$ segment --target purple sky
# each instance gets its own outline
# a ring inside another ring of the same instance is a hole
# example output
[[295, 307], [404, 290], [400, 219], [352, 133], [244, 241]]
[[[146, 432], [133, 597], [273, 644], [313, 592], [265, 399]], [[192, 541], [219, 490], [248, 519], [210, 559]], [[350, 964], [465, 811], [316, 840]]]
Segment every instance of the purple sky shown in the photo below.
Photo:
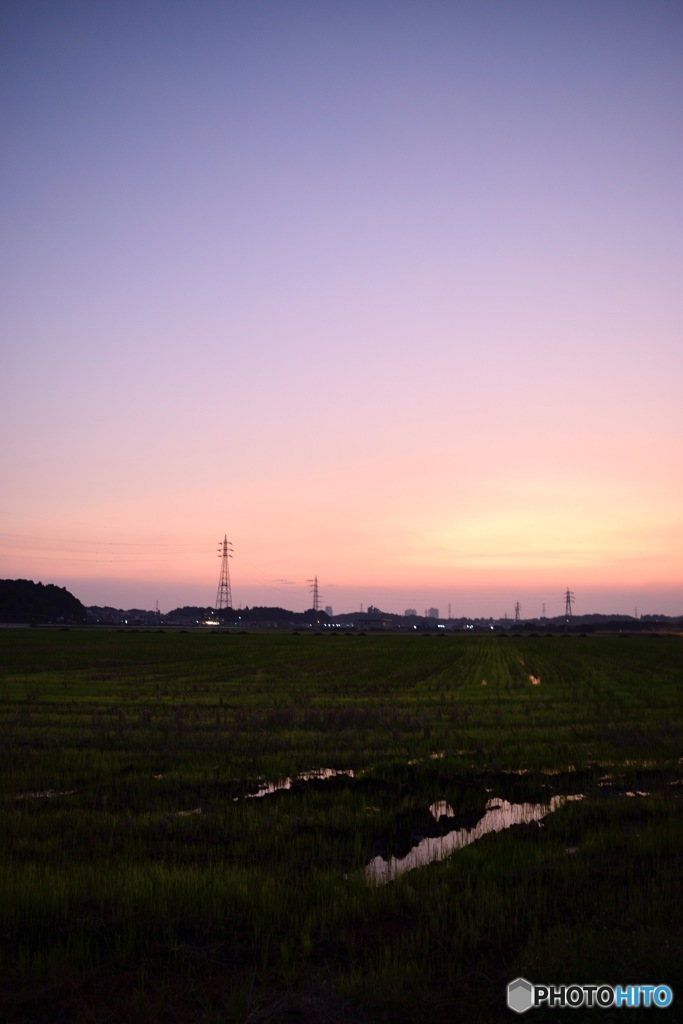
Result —
[[512, 614], [517, 599], [527, 614], [561, 614], [568, 585], [580, 611], [683, 612], [683, 287], [683, 7], [675, 0], [341, 2], [272, 0], [118, 3], [21, 0], [0, 12], [0, 106], [3, 125], [0, 424], [1, 431], [0, 576], [64, 584], [86, 603], [169, 608], [186, 603], [213, 604], [219, 576], [214, 547], [226, 532], [233, 544], [234, 603], [309, 606], [307, 579], [318, 573], [323, 601], [341, 612], [372, 603], [391, 611], [451, 604], [453, 614]]

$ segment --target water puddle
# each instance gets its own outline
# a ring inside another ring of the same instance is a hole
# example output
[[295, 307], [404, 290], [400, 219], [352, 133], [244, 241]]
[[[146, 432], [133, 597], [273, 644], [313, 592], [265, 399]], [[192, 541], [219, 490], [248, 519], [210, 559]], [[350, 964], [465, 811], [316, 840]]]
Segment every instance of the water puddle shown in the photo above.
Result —
[[[324, 768], [298, 774], [293, 780], [291, 777], [281, 778], [276, 782], [265, 782], [260, 785], [256, 792], [246, 794], [246, 799], [260, 798], [282, 790], [290, 790], [294, 782], [324, 781], [339, 776], [356, 777], [352, 769], [343, 770]], [[236, 797], [233, 802], [237, 802], [240, 798]]]
[[18, 794], [16, 798], [17, 800], [30, 799], [50, 799], [58, 797], [73, 795], [78, 791], [74, 789], [75, 790], [60, 791], [48, 790]]
[[442, 816], [449, 817], [454, 817], [455, 813], [452, 807], [444, 799], [433, 804], [429, 808], [430, 812], [437, 822]]
[[[386, 884], [404, 873], [447, 858], [455, 851], [473, 843], [485, 835], [501, 831], [514, 825], [538, 822], [567, 802], [583, 799], [584, 794], [552, 796], [549, 803], [541, 804], [524, 803], [516, 804], [497, 798], [488, 799], [485, 814], [473, 828], [455, 830], [438, 837], [426, 837], [406, 855], [400, 858], [394, 857], [386, 860], [380, 856], [374, 858], [365, 868], [366, 879], [378, 884]], [[453, 817], [452, 808], [444, 800], [430, 806], [431, 813], [437, 820], [444, 815]]]

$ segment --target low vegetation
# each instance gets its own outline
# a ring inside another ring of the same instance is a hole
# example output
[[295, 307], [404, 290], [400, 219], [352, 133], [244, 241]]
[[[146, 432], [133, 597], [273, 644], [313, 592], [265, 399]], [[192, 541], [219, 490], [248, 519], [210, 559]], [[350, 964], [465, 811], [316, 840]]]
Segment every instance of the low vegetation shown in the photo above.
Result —
[[[36, 629], [1, 631], [0, 734], [0, 1019], [6, 1024], [61, 1021], [139, 1024], [207, 1022], [293, 1022], [375, 1024], [505, 1020], [505, 985], [519, 974], [539, 982], [677, 983], [683, 958], [681, 907], [683, 641], [678, 637], [520, 637], [281, 635]], [[364, 869], [374, 856], [404, 856], [422, 837], [477, 824], [491, 799], [547, 804], [554, 795], [576, 796], [540, 821], [485, 836], [445, 860], [405, 873], [387, 885], [371, 884]], [[452, 807], [453, 818], [435, 820], [428, 807], [442, 800]], [[255, 797], [267, 781], [286, 787]], [[310, 775], [321, 769], [337, 770], [328, 779]]]

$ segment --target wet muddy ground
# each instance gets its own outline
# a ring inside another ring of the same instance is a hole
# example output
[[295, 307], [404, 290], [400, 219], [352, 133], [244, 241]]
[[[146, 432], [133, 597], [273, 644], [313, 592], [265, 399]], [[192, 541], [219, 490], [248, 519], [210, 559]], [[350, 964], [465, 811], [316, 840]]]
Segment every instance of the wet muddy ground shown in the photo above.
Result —
[[41, 634], [4, 632], [0, 687], [0, 1009], [3, 1024], [74, 1022], [167, 1024], [301, 1022], [316, 1024], [431, 1024], [432, 1020], [506, 1021], [505, 986], [515, 976], [581, 982], [634, 980], [676, 983], [683, 957], [681, 848], [683, 841], [683, 659], [677, 638], [643, 639], [454, 639], [262, 637]]

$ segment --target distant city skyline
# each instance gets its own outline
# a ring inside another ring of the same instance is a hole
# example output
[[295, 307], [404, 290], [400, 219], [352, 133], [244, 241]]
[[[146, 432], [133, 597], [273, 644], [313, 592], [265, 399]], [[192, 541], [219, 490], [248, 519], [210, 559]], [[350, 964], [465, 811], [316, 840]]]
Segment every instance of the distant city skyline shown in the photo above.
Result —
[[683, 5], [663, 0], [575, 0], [570, 4], [470, 0], [376, 3], [252, 0], [52, 5], [28, 0], [5, 6], [0, 44], [0, 104], [6, 148], [1, 168], [0, 577], [57, 582], [88, 604], [148, 607], [214, 603], [218, 578], [215, 546], [226, 533], [236, 552], [231, 568], [234, 602], [306, 608], [316, 574], [322, 602], [343, 611], [373, 604], [387, 611], [452, 606], [452, 615], [535, 614], [562, 614], [567, 587], [576, 593], [575, 611], [679, 614], [683, 605], [683, 291], [679, 282], [683, 263]]

